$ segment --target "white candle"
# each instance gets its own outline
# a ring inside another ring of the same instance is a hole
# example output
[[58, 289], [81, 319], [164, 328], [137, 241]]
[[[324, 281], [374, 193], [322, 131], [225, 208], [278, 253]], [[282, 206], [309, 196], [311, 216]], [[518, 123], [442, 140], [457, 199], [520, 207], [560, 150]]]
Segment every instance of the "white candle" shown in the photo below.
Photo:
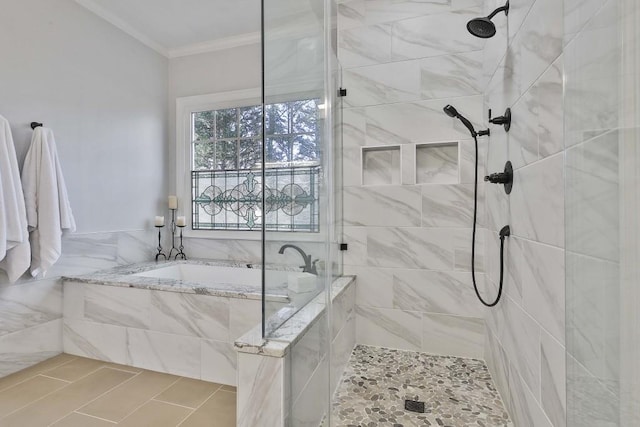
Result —
[[178, 203], [177, 196], [173, 195], [171, 195], [168, 197], [168, 201], [169, 209], [177, 209], [178, 207]]
[[182, 227], [186, 226], [186, 217], [184, 216], [178, 216], [176, 220], [176, 225], [180, 227]]
[[156, 216], [155, 219], [155, 225], [156, 227], [160, 227], [164, 226], [165, 220], [164, 216]]

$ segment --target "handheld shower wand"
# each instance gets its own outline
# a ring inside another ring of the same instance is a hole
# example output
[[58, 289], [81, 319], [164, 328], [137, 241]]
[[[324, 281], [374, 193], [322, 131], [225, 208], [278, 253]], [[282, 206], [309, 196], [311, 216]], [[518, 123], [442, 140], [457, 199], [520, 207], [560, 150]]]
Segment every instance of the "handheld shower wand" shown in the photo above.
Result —
[[472, 123], [458, 112], [453, 106], [448, 105], [444, 108], [444, 112], [450, 117], [459, 119], [470, 132], [475, 142], [475, 163], [474, 186], [474, 207], [472, 237], [471, 264], [472, 279], [475, 292], [478, 298], [482, 304], [488, 307], [495, 307], [501, 299], [503, 287], [504, 261], [504, 239], [510, 235], [510, 228], [507, 226], [502, 229], [500, 233], [501, 246], [500, 263], [500, 280], [497, 298], [492, 302], [486, 302], [479, 293], [475, 275], [475, 245], [476, 239], [477, 217], [478, 193], [478, 136], [483, 136], [490, 135], [489, 130], [484, 130], [477, 133]]

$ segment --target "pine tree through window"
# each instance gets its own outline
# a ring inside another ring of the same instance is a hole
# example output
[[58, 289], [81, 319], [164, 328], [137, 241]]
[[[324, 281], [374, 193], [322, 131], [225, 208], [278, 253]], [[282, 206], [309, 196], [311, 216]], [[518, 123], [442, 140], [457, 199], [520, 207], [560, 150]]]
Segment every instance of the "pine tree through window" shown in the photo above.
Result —
[[193, 216], [192, 225], [194, 230], [260, 230], [264, 215], [267, 231], [282, 231], [319, 232], [318, 196], [320, 164], [318, 132], [318, 99], [311, 99], [272, 104], [265, 107], [265, 157], [266, 201], [263, 213], [262, 200], [262, 109], [260, 105], [195, 112], [191, 114], [191, 164]]

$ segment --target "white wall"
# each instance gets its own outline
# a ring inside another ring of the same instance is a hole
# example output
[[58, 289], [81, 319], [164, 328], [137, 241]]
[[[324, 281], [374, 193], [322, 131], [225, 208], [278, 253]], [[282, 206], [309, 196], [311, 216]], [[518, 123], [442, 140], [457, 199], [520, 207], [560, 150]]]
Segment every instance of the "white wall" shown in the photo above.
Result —
[[145, 234], [151, 219], [165, 203], [166, 186], [167, 108], [168, 65], [167, 60], [80, 6], [72, 0], [0, 0], [0, 112], [11, 124], [21, 165], [31, 138], [30, 121], [39, 121], [54, 130], [71, 202], [79, 231], [63, 240], [63, 257], [49, 273], [46, 280], [33, 281], [26, 277], [16, 285], [8, 286], [5, 274], [0, 272], [0, 377], [61, 352], [62, 291], [58, 278], [62, 275], [83, 273], [150, 258], [154, 245], [153, 236]]

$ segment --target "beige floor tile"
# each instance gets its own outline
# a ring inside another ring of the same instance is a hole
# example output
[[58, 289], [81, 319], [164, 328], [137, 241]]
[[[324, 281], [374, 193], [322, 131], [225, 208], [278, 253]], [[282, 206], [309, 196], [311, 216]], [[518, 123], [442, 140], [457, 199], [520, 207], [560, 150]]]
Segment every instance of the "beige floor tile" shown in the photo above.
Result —
[[216, 391], [221, 388], [221, 384], [206, 382], [198, 380], [186, 378], [181, 379], [154, 399], [172, 403], [192, 408], [196, 408]]
[[168, 403], [156, 401], [150, 401], [141, 407], [122, 421], [118, 425], [122, 427], [175, 427], [190, 414], [193, 412], [190, 409]]
[[112, 427], [118, 425], [114, 423], [85, 415], [76, 413], [71, 413], [71, 414], [59, 421], [55, 423], [52, 427]]
[[69, 384], [68, 382], [42, 376], [35, 376], [12, 387], [0, 392], [0, 417], [6, 416], [12, 412], [17, 410]]
[[83, 377], [105, 365], [105, 362], [97, 360], [78, 357], [68, 363], [50, 370], [43, 371], [42, 374], [51, 377], [68, 381], [75, 381]]
[[63, 353], [40, 363], [0, 379], [0, 390], [4, 390], [30, 378], [44, 371], [52, 369], [76, 359], [76, 357]]
[[134, 411], [143, 404], [166, 389], [172, 384], [177, 381], [179, 377], [167, 374], [159, 373], [148, 371], [143, 371], [135, 377], [85, 406], [77, 411], [112, 421], [118, 422]]
[[221, 389], [221, 390], [231, 392], [237, 392], [237, 388], [233, 386], [225, 385], [223, 385]]
[[94, 399], [132, 377], [134, 374], [118, 370], [103, 368], [95, 372], [23, 408], [0, 420], [0, 425], [4, 427], [33, 427], [46, 426], [60, 419]]
[[236, 427], [236, 394], [231, 392], [218, 391], [180, 425], [180, 427]]

